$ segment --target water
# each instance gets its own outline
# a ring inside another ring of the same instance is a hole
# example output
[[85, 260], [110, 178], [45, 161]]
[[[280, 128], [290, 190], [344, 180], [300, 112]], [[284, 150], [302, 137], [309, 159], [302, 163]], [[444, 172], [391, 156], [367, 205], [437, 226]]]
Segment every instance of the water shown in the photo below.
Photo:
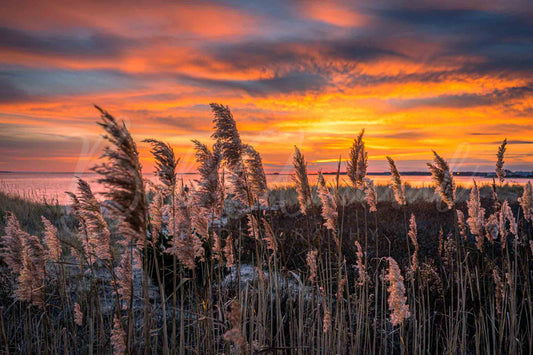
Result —
[[[66, 204], [70, 201], [65, 191], [76, 192], [76, 175], [89, 182], [93, 190], [96, 194], [101, 193], [105, 188], [97, 183], [98, 175], [93, 173], [75, 174], [71, 173], [0, 173], [0, 191], [16, 194], [31, 200], [55, 202], [56, 200], [61, 204]], [[278, 187], [290, 185], [292, 184], [291, 176], [286, 174], [272, 174], [267, 176], [267, 182], [270, 187]], [[432, 184], [430, 176], [403, 176], [403, 181], [417, 187], [428, 186]], [[370, 175], [369, 177], [378, 185], [385, 185], [389, 183], [391, 177], [380, 175]], [[472, 185], [472, 177], [462, 176], [455, 176], [454, 178], [457, 184], [468, 187]], [[200, 177], [195, 174], [177, 175], [180, 180], [182, 177], [185, 184], [189, 184]], [[524, 184], [533, 179], [519, 178], [510, 178], [505, 181], [510, 184]], [[476, 177], [476, 181], [480, 184], [492, 183], [492, 178]], [[335, 175], [325, 175], [325, 178], [328, 183], [332, 183], [335, 179]], [[310, 184], [315, 184], [317, 179], [317, 175], [309, 175]], [[145, 174], [144, 177], [155, 182], [156, 180], [153, 174]], [[341, 184], [345, 184], [349, 181], [345, 175], [341, 177]]]

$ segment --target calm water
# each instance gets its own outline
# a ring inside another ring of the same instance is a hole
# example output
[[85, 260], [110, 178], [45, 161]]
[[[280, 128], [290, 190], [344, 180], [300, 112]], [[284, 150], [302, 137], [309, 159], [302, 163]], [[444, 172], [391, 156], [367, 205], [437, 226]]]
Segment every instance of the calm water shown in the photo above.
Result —
[[[103, 187], [97, 183], [98, 175], [93, 173], [80, 174], [76, 175], [72, 173], [0, 173], [0, 191], [12, 193], [31, 199], [41, 201], [45, 198], [48, 202], [57, 200], [60, 204], [66, 204], [69, 200], [64, 191], [76, 191], [76, 176], [80, 176], [91, 184], [94, 193], [98, 193], [103, 191]], [[291, 175], [283, 175], [267, 175], [267, 180], [270, 187], [292, 185]], [[403, 181], [407, 182], [414, 186], [427, 186], [431, 185], [431, 176], [404, 176]], [[372, 175], [370, 177], [377, 184], [384, 185], [388, 184], [390, 180], [390, 176]], [[458, 185], [469, 186], [472, 184], [472, 177], [466, 177], [456, 176], [454, 179]], [[199, 177], [195, 174], [178, 175], [187, 184]], [[523, 184], [532, 179], [511, 178], [506, 180], [509, 184]], [[490, 183], [493, 179], [478, 177], [475, 178], [478, 183]], [[334, 174], [324, 176], [328, 182], [333, 182], [335, 178]], [[153, 174], [145, 174], [145, 178], [155, 182], [156, 179]], [[309, 175], [310, 183], [316, 183], [317, 175]], [[346, 183], [348, 179], [346, 176], [341, 176], [341, 182]]]

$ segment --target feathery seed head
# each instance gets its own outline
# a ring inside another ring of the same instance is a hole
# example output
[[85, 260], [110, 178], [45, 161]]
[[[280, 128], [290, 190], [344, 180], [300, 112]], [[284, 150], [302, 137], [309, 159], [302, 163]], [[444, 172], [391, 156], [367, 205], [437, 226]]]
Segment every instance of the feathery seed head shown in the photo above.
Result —
[[427, 164], [432, 175], [432, 179], [436, 184], [436, 192], [438, 192], [443, 202], [447, 204], [448, 208], [452, 208], [455, 202], [455, 193], [456, 187], [453, 178], [452, 173], [447, 162], [434, 151], [434, 163], [427, 163]]

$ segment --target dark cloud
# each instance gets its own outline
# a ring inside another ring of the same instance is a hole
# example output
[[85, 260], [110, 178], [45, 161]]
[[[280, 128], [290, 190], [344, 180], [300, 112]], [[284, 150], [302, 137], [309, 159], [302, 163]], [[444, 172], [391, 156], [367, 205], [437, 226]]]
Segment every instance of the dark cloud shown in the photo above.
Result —
[[25, 91], [18, 88], [9, 78], [3, 77], [0, 72], [0, 103], [16, 102], [27, 101], [30, 97]]
[[[533, 141], [525, 140], [508, 140], [507, 143], [510, 144], [533, 144]], [[503, 142], [501, 141], [493, 141], [488, 144], [500, 144]]]
[[379, 45], [378, 41], [368, 41], [354, 37], [340, 40], [309, 41], [304, 39], [287, 41], [261, 41], [249, 42], [226, 45], [212, 45], [206, 49], [208, 55], [217, 61], [239, 69], [256, 68], [282, 69], [286, 67], [302, 68], [306, 70], [324, 74], [328, 72], [334, 61], [340, 61], [358, 63], [389, 57], [406, 57], [402, 54]]
[[[443, 58], [449, 56], [473, 56], [484, 59], [483, 63], [466, 64], [462, 70], [465, 73], [484, 73], [533, 70], [533, 23], [526, 12], [498, 12], [462, 9], [386, 9], [375, 12], [382, 18], [383, 26], [393, 27], [395, 22], [400, 23], [413, 38], [425, 38], [430, 37], [432, 41], [441, 43], [442, 48], [432, 59]], [[386, 25], [387, 21], [394, 22]]]
[[24, 100], [38, 100], [45, 99], [57, 96], [68, 96], [110, 92], [118, 90], [131, 89], [142, 87], [141, 81], [138, 77], [124, 73], [118, 70], [77, 70], [55, 69], [37, 69], [28, 67], [14, 66], [4, 66], [0, 64], [0, 81], [1, 87], [0, 92], [2, 93], [0, 101], [7, 102], [12, 102]]
[[23, 31], [16, 29], [4, 27], [0, 27], [0, 48], [18, 50], [35, 53], [55, 55], [70, 57], [70, 56], [106, 57], [113, 57], [118, 55], [128, 46], [134, 44], [131, 40], [87, 30], [76, 33], [47, 33]]
[[389, 101], [392, 105], [403, 108], [428, 107], [465, 108], [483, 106], [489, 106], [503, 104], [513, 100], [518, 100], [530, 96], [533, 92], [533, 83], [526, 86], [506, 88], [507, 89], [495, 90], [486, 94], [472, 94], [450, 95], [443, 95], [434, 97], [406, 100], [398, 100], [394, 99]]
[[240, 90], [254, 96], [263, 96], [271, 94], [314, 91], [317, 92], [323, 89], [329, 85], [328, 79], [320, 75], [303, 72], [291, 72], [285, 75], [266, 79], [248, 80], [223, 80], [200, 78], [192, 76], [182, 75], [177, 76], [178, 80], [189, 84], [208, 87], [232, 89]]

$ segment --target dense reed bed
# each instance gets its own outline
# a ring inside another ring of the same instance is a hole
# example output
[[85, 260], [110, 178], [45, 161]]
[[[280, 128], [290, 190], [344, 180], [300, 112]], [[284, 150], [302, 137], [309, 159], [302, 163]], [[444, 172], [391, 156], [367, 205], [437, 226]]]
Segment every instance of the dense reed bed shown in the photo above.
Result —
[[109, 142], [100, 165], [94, 167], [106, 189], [104, 196], [95, 196], [89, 184], [80, 179], [69, 208], [25, 202], [0, 194], [5, 219], [0, 254], [2, 264], [0, 300], [0, 353], [147, 353], [162, 354], [208, 353], [320, 353], [324, 354], [393, 353], [533, 353], [533, 314], [531, 279], [533, 197], [530, 183], [524, 186], [505, 186], [504, 156], [507, 142], [503, 141], [496, 156], [497, 183], [468, 190], [456, 187], [447, 161], [436, 153], [428, 166], [434, 178], [434, 188], [415, 189], [405, 185], [391, 157], [391, 187], [377, 186], [366, 175], [368, 161], [363, 130], [348, 149], [346, 168], [349, 186], [340, 183], [340, 172], [345, 163], [339, 159], [338, 173], [330, 187], [321, 174], [316, 185], [309, 184], [305, 152], [294, 149], [294, 188], [267, 189], [260, 153], [242, 141], [229, 107], [212, 103], [214, 118], [213, 146], [193, 140], [200, 179], [190, 186], [175, 178], [179, 162], [170, 145], [153, 139], [147, 140], [157, 163], [158, 184], [143, 180], [136, 145], [126, 127], [100, 108], [102, 127]]

